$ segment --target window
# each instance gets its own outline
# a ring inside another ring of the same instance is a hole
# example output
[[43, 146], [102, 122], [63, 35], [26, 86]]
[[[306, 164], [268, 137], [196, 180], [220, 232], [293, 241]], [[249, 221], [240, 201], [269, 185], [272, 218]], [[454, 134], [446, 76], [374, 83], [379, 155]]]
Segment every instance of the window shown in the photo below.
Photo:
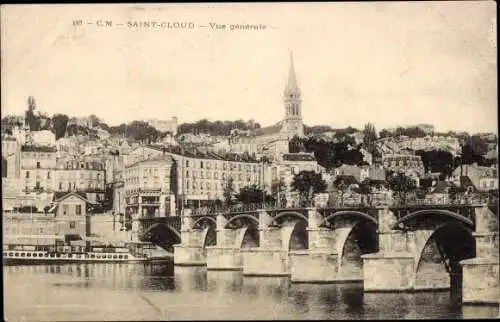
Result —
[[51, 178], [50, 174], [50, 170], [48, 173], [47, 171], [47, 179], [50, 179]]
[[36, 181], [35, 189], [36, 187], [36, 189], [40, 189], [40, 182], [38, 181]]
[[82, 213], [82, 206], [80, 205], [76, 205], [75, 211], [76, 213], [76, 215], [81, 215]]
[[29, 178], [30, 178], [30, 172], [28, 171], [26, 171], [26, 176], [24, 177]]
[[63, 215], [67, 215], [68, 213], [68, 205], [63, 205]]
[[81, 162], [83, 163], [80, 163], [80, 168], [83, 169], [85, 168], [85, 163]]
[[37, 162], [36, 167], [39, 168], [40, 168], [40, 162]]
[[189, 172], [190, 171], [186, 170], [186, 177], [189, 177]]
[[189, 167], [189, 160], [186, 160], [186, 167]]
[[203, 161], [200, 161], [200, 168], [203, 169]]

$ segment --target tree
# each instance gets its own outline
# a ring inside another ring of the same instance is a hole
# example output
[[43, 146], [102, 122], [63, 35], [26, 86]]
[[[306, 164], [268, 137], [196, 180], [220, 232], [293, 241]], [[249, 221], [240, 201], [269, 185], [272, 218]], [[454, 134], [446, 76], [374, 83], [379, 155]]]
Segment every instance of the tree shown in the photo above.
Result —
[[363, 139], [363, 143], [365, 147], [368, 152], [373, 154], [375, 152], [376, 148], [377, 133], [373, 124], [369, 123], [367, 124], [366, 124], [363, 130], [363, 135], [364, 135]]
[[234, 190], [233, 179], [232, 177], [228, 177], [230, 178], [228, 179], [225, 187], [224, 188], [223, 194], [224, 200], [226, 206], [229, 206], [233, 204], [233, 198]]
[[488, 150], [487, 142], [482, 138], [478, 135], [474, 135], [470, 137], [470, 139], [469, 143], [472, 149], [474, 155], [481, 156], [487, 154]]
[[345, 181], [343, 177], [337, 177], [334, 182], [334, 185], [341, 194], [341, 205], [343, 205], [344, 197], [345, 192], [348, 190], [349, 186]]
[[454, 160], [453, 156], [450, 152], [441, 150], [434, 150], [426, 151], [422, 150], [418, 150], [414, 153], [420, 156], [424, 165], [426, 172], [436, 172], [441, 174], [440, 179], [442, 180], [446, 177], [450, 177], [454, 169]]
[[66, 135], [66, 131], [69, 119], [67, 115], [61, 114], [56, 114], [52, 117], [53, 129], [53, 133], [55, 134], [56, 140]]
[[265, 201], [273, 202], [273, 197], [265, 192], [264, 190], [258, 187], [254, 184], [249, 186], [243, 187], [240, 191], [236, 196], [237, 200], [244, 204], [249, 204], [262, 203]]
[[379, 137], [381, 138], [385, 138], [392, 137], [393, 135], [393, 133], [386, 129], [382, 129], [379, 133]]
[[289, 153], [297, 153], [302, 152], [303, 148], [303, 140], [297, 136], [294, 136], [289, 142]]
[[25, 120], [26, 124], [30, 129], [32, 131], [36, 131], [40, 130], [41, 124], [41, 120], [35, 115], [36, 103], [35, 99], [33, 96], [29, 96], [27, 101], [28, 107], [28, 108], [25, 113]]
[[286, 185], [282, 177], [277, 181], [273, 182], [272, 186], [271, 187], [271, 194], [274, 200], [278, 202], [279, 205], [283, 205], [284, 202], [286, 205], [285, 195], [285, 191]]
[[310, 202], [313, 194], [321, 193], [325, 191], [327, 186], [325, 181], [322, 178], [321, 174], [314, 171], [308, 171], [304, 170], [295, 175], [292, 182], [291, 186], [293, 191], [298, 191], [301, 199], [301, 203], [306, 202]]
[[417, 187], [415, 180], [407, 176], [403, 173], [394, 173], [389, 176], [389, 185], [390, 189], [397, 193], [400, 198], [406, 202], [407, 196], [409, 192], [415, 191]]

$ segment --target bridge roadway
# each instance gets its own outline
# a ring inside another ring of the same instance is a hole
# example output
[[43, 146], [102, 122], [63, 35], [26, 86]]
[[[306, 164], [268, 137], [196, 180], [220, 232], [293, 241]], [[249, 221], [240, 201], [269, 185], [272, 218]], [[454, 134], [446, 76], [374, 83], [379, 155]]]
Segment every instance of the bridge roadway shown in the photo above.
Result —
[[175, 265], [206, 265], [208, 269], [218, 270], [227, 269], [242, 270], [244, 275], [264, 276], [287, 275], [294, 282], [330, 282], [363, 281], [365, 291], [412, 291], [456, 288], [462, 292], [463, 302], [498, 302], [500, 298], [499, 276], [498, 211], [490, 207], [484, 199], [474, 203], [395, 204], [371, 206], [363, 205], [293, 208], [263, 207], [259, 205], [213, 211], [199, 211], [184, 208], [182, 215], [142, 220], [142, 234], [163, 231], [163, 240], [173, 246]]

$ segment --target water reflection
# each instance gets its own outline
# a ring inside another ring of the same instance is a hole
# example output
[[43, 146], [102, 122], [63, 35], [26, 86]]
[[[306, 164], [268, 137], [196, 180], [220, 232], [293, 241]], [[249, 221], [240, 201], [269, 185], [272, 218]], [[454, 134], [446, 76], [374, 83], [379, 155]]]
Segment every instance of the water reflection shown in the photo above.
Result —
[[76, 265], [35, 266], [4, 266], [4, 288], [9, 295], [5, 303], [7, 316], [16, 321], [21, 315], [32, 320], [104, 320], [137, 320], [146, 318], [160, 320], [237, 319], [241, 320], [264, 319], [402, 319], [486, 318], [498, 317], [498, 307], [460, 306], [448, 292], [395, 293], [364, 293], [362, 283], [337, 284], [303, 284], [291, 283], [288, 277], [244, 277], [240, 271], [207, 271], [205, 267], [176, 267], [170, 265], [116, 264], [98, 264]]

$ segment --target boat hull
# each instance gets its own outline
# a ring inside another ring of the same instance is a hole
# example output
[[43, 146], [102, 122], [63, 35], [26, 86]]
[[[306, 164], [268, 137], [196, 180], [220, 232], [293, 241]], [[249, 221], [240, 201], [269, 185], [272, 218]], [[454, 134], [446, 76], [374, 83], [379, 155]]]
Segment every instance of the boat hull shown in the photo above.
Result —
[[159, 258], [137, 259], [118, 260], [108, 259], [99, 260], [85, 259], [47, 259], [43, 258], [39, 259], [27, 258], [3, 258], [3, 265], [7, 266], [26, 265], [53, 265], [76, 264], [84, 264], [125, 263], [166, 263], [173, 262], [173, 258], [167, 257], [165, 258]]

